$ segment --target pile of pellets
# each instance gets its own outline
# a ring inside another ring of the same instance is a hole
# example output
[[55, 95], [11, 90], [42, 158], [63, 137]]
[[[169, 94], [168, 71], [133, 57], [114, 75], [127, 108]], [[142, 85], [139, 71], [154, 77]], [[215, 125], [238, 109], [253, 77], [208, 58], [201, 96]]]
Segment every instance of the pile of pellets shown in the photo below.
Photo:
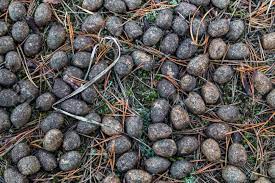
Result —
[[[125, 20], [119, 16], [138, 9], [147, 4], [141, 0], [83, 0], [78, 5], [87, 14], [79, 28], [79, 34], [75, 34], [73, 38], [64, 24], [53, 13], [52, 8], [58, 9], [60, 5], [37, 2], [34, 11], [30, 13], [28, 3], [21, 1], [0, 0], [0, 10], [2, 14], [0, 22], [0, 126], [1, 136], [27, 128], [39, 116], [39, 112], [46, 114], [36, 125], [39, 132], [43, 135], [41, 147], [34, 146], [24, 139], [15, 143], [4, 157], [9, 159], [3, 175], [6, 183], [20, 183], [33, 182], [37, 174], [53, 174], [60, 171], [67, 172], [80, 168], [83, 158], [80, 149], [86, 137], [102, 133], [110, 139], [105, 146], [106, 153], [115, 155], [115, 172], [105, 176], [97, 182], [110, 183], [150, 183], [181, 182], [196, 170], [193, 153], [199, 152], [205, 163], [223, 163], [223, 168], [218, 170], [221, 174], [221, 182], [235, 183], [250, 182], [248, 175], [242, 168], [247, 163], [248, 155], [240, 134], [235, 132], [230, 123], [241, 123], [242, 111], [236, 104], [223, 105], [221, 86], [230, 82], [236, 73], [236, 67], [222, 60], [231, 60], [239, 63], [250, 58], [251, 50], [243, 38], [247, 26], [243, 20], [230, 17], [225, 14], [218, 14], [229, 6], [230, 0], [191, 0], [157, 10], [156, 20], [150, 23], [136, 19]], [[111, 70], [111, 77], [126, 78], [135, 70], [142, 70], [153, 73], [160, 64], [160, 73], [164, 76], [155, 85], [160, 98], [151, 103], [150, 116], [150, 124], [145, 128], [143, 118], [138, 114], [126, 117], [125, 121], [115, 115], [99, 115], [92, 107], [99, 95], [96, 87], [106, 81], [108, 74], [104, 75], [82, 92], [69, 98], [57, 105], [57, 107], [75, 116], [85, 117], [89, 122], [79, 120], [69, 127], [65, 120], [76, 120], [52, 108], [55, 103], [79, 89], [83, 83], [93, 80], [115, 60], [103, 57], [95, 63], [92, 59], [92, 51], [97, 41], [90, 35], [99, 35], [104, 33], [119, 40], [123, 37], [132, 42], [141, 44], [143, 48], [153, 48], [159, 50], [164, 56], [176, 58], [177, 62], [168, 59], [160, 63], [159, 58], [144, 49], [135, 48], [131, 51], [121, 48], [122, 52], [118, 61]], [[261, 95], [263, 100], [271, 110], [275, 108], [275, 89], [271, 79], [258, 69], [253, 74], [253, 85], [257, 94]], [[208, 125], [200, 134], [178, 135], [173, 134], [190, 130], [191, 116], [201, 117], [211, 109], [219, 120]], [[42, 66], [50, 86], [47, 90], [43, 90], [33, 80], [28, 73], [37, 71]], [[261, 44], [264, 50], [275, 50], [275, 31], [261, 36]], [[270, 163], [265, 177], [258, 177], [257, 183], [275, 182], [275, 163]], [[153, 150], [154, 155], [146, 159], [134, 144], [144, 143]], [[205, 14], [210, 8], [218, 15], [213, 18], [205, 18]], [[46, 49], [49, 55], [48, 60], [32, 62], [30, 60], [40, 60]], [[231, 135], [233, 140], [229, 141], [227, 155], [224, 154], [226, 146], [225, 142]], [[63, 50], [63, 44], [72, 44], [73, 49]], [[158, 176], [166, 172], [169, 178], [163, 180]], [[139, 139], [145, 135], [149, 139], [146, 143]]]

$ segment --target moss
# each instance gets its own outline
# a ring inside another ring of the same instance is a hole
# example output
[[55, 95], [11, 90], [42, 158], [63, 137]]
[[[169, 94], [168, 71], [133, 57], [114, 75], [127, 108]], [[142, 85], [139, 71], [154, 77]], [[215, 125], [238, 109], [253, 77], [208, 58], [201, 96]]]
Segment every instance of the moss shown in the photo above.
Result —
[[157, 15], [157, 12], [156, 11], [152, 11], [152, 12], [146, 14], [145, 16], [146, 20], [150, 23], [154, 23], [156, 19]]
[[247, 142], [248, 140], [256, 149], [257, 145], [257, 142], [256, 137], [252, 134], [248, 132], [244, 132], [243, 134], [244, 136], [243, 143], [245, 148], [248, 149], [249, 148]]
[[160, 81], [163, 77], [161, 75], [157, 74], [155, 77], [156, 82], [157, 81]]
[[[155, 156], [155, 153], [152, 148], [150, 148], [141, 143], [139, 145], [142, 156], [148, 158]], [[144, 141], [146, 141], [145, 139]]]
[[174, 157], [170, 157], [169, 160], [169, 161], [174, 162], [180, 160], [184, 160], [184, 158], [183, 157], [175, 156]]
[[186, 177], [183, 179], [183, 182], [186, 183], [195, 183], [196, 181], [196, 177], [192, 176], [194, 175], [190, 175]]
[[98, 113], [102, 115], [111, 113], [112, 112], [109, 108], [109, 107], [106, 103], [102, 101], [101, 103], [103, 103], [97, 110]]
[[256, 157], [253, 155], [249, 155], [251, 156], [248, 156], [247, 160], [249, 164], [254, 165], [256, 164]]
[[171, 5], [178, 5], [179, 4], [179, 0], [170, 0], [169, 3]]

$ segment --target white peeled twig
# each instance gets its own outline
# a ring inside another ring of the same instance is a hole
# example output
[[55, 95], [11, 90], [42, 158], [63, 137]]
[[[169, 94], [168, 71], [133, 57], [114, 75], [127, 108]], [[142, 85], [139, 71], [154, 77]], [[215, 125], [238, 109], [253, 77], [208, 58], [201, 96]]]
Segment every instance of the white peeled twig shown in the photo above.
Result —
[[[63, 98], [59, 100], [55, 103], [54, 102], [53, 107], [62, 102], [80, 93], [89, 87], [97, 81], [111, 69], [116, 64], [119, 59], [121, 55], [121, 52], [119, 43], [116, 38], [111, 37], [107, 36], [109, 37], [104, 37], [99, 44], [101, 44], [102, 41], [106, 39], [108, 40], [112, 40], [114, 42], [118, 49], [118, 53], [117, 57], [113, 62], [113, 63], [108, 66], [108, 67], [95, 77], [94, 78], [83, 85], [81, 86], [70, 94]], [[92, 55], [91, 56], [90, 63], [89, 68], [90, 66], [92, 61], [98, 47], [98, 45], [96, 45], [93, 49]]]
[[[94, 46], [91, 56], [89, 65], [88, 70], [86, 74], [85, 79], [85, 81], [87, 77], [90, 69], [92, 65], [95, 54], [100, 44], [105, 40], [110, 40], [114, 42], [118, 50], [118, 53], [116, 58], [113, 62], [113, 63], [108, 66], [108, 67], [95, 77], [94, 78], [83, 85], [70, 94], [54, 103], [52, 107], [55, 111], [59, 112], [76, 119], [84, 122], [100, 126], [105, 126], [113, 129], [114, 130], [111, 126], [103, 124], [91, 119], [86, 118], [82, 116], [79, 116], [75, 115], [63, 110], [56, 107], [55, 106], [68, 99], [80, 93], [89, 87], [97, 81], [111, 69], [117, 63], [120, 58], [121, 54], [121, 50], [120, 45], [117, 39], [113, 37], [107, 36], [108, 37], [104, 37], [98, 44]], [[136, 137], [130, 136], [126, 133], [122, 132], [122, 134], [126, 135], [142, 144], [151, 149], [151, 147], [146, 144]]]

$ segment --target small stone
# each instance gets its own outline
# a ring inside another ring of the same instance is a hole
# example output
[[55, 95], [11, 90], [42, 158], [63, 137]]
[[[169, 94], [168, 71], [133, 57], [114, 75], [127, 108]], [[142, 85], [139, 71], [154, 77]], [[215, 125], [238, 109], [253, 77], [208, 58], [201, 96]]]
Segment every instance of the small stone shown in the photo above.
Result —
[[141, 6], [142, 2], [142, 0], [123, 0], [126, 4], [129, 10], [133, 10], [137, 9]]
[[0, 109], [0, 131], [1, 133], [6, 130], [7, 130], [11, 127], [11, 123], [10, 121], [8, 112], [4, 111], [6, 110]]
[[41, 111], [47, 111], [51, 109], [53, 104], [55, 103], [55, 98], [53, 94], [49, 92], [45, 92], [47, 93], [44, 93], [37, 98], [36, 101], [36, 108], [40, 110]]
[[244, 43], [238, 42], [240, 43], [236, 43], [229, 46], [226, 57], [229, 59], [234, 60], [241, 60], [245, 59], [249, 56], [250, 52], [250, 51], [247, 45]]
[[25, 39], [24, 46], [24, 52], [27, 56], [31, 57], [34, 56], [40, 52], [42, 47], [43, 42], [42, 37], [38, 34], [30, 34], [26, 40]]
[[232, 40], [230, 41], [235, 41], [239, 39], [243, 33], [245, 29], [245, 25], [243, 21], [243, 20], [238, 19], [236, 20], [231, 21], [229, 27], [229, 31], [226, 35], [227, 39]]
[[170, 120], [173, 126], [176, 130], [181, 130], [187, 127], [188, 125], [189, 127], [190, 122], [190, 118], [187, 111], [184, 108], [179, 105], [174, 105], [170, 113]]
[[223, 66], [218, 67], [215, 71], [213, 75], [213, 80], [219, 84], [224, 84], [228, 82], [232, 79], [234, 72], [231, 66], [225, 65], [221, 65]]
[[133, 170], [130, 170], [126, 173], [124, 178], [125, 178], [126, 183], [140, 182], [145, 183], [151, 183], [152, 181], [152, 176], [147, 172], [143, 170], [135, 169], [131, 169]]
[[166, 79], [163, 79], [159, 81], [157, 85], [157, 90], [160, 96], [160, 97], [165, 98], [170, 98], [176, 93], [176, 89], [173, 83]]
[[216, 7], [221, 9], [225, 9], [230, 3], [230, 0], [211, 0], [211, 3]]
[[[79, 133], [88, 135], [96, 131], [99, 127], [98, 125], [82, 121], [79, 121], [77, 125], [77, 127], [76, 131]], [[101, 118], [97, 113], [93, 112], [92, 112], [85, 116], [86, 119], [96, 121], [94, 122], [101, 123]]]
[[130, 150], [132, 146], [131, 142], [129, 138], [125, 136], [120, 136], [118, 137], [113, 139], [108, 142], [106, 149], [109, 153], [114, 153], [115, 155], [119, 155], [124, 153]]
[[102, 7], [103, 6], [103, 2], [105, 1], [101, 0], [84, 0], [82, 4], [82, 6], [83, 8], [88, 10], [91, 11], [95, 11]]
[[148, 127], [148, 137], [151, 141], [155, 141], [160, 139], [169, 138], [167, 137], [171, 136], [172, 132], [172, 128], [166, 124], [164, 123], [153, 123], [155, 124], [150, 124]]
[[169, 111], [170, 106], [168, 101], [164, 99], [158, 99], [152, 104], [151, 111], [150, 115], [153, 123], [163, 122], [165, 119]]
[[28, 103], [24, 103], [19, 105], [14, 109], [13, 109], [11, 114], [10, 119], [13, 125], [18, 129], [25, 125], [30, 120], [32, 111], [31, 107]]
[[221, 151], [218, 143], [214, 140], [209, 138], [209, 139], [206, 140], [202, 143], [201, 148], [202, 153], [203, 153], [207, 160], [212, 162], [219, 161], [221, 157]]
[[43, 141], [43, 148], [48, 151], [52, 151], [51, 152], [55, 151], [62, 145], [63, 139], [63, 135], [61, 131], [57, 129], [52, 129], [48, 131], [45, 135]]
[[5, 54], [9, 52], [10, 51], [15, 50], [15, 45], [13, 40], [12, 37], [8, 36], [3, 36], [1, 37], [0, 38], [0, 54]]
[[89, 67], [91, 57], [91, 53], [87, 52], [78, 52], [74, 54], [72, 58], [72, 65], [73, 65], [82, 69], [85, 69]]
[[82, 92], [81, 91], [81, 96], [84, 101], [90, 104], [93, 104], [95, 102], [98, 95], [98, 94], [95, 88], [93, 87], [95, 86], [91, 86], [89, 87]]
[[171, 27], [173, 18], [173, 12], [169, 9], [166, 9], [159, 11], [157, 16], [156, 19], [156, 25], [161, 28], [164, 29], [169, 29]]
[[230, 183], [239, 182], [237, 183], [242, 183], [246, 182], [246, 176], [240, 169], [236, 167], [231, 165], [227, 165], [224, 169], [223, 167], [222, 173], [222, 177], [226, 182]]
[[191, 91], [196, 87], [197, 79], [194, 77], [188, 74], [187, 74], [183, 76], [180, 81], [180, 85], [182, 90], [186, 92], [190, 92]]
[[195, 166], [191, 163], [185, 160], [178, 160], [174, 162], [173, 162], [170, 169], [170, 173], [173, 178], [177, 179], [181, 179], [185, 177], [192, 172], [193, 166]]
[[130, 39], [135, 39], [142, 35], [143, 34], [143, 30], [142, 29], [138, 24], [137, 22], [133, 21], [129, 21], [125, 23], [124, 28], [125, 31], [127, 35]]
[[9, 4], [9, 0], [0, 0], [0, 12], [4, 13], [8, 8]]
[[30, 155], [31, 151], [31, 150], [27, 143], [18, 143], [20, 144], [16, 144], [11, 151], [11, 156], [13, 163], [16, 163], [23, 158], [29, 155]]
[[120, 156], [116, 162], [116, 166], [118, 171], [123, 172], [125, 172], [129, 170], [134, 169], [134, 168], [137, 164], [139, 159], [138, 154], [135, 152], [127, 152]]
[[187, 66], [187, 71], [188, 73], [193, 75], [196, 76], [201, 76], [206, 73], [207, 69], [208, 69], [209, 59], [207, 54], [201, 54], [203, 55], [199, 55], [195, 57], [190, 60]]
[[115, 176], [117, 175], [111, 174], [107, 176], [107, 178], [106, 176], [102, 182], [103, 183], [120, 183], [120, 181], [119, 177]]
[[166, 61], [162, 64], [161, 69], [161, 73], [164, 75], [168, 76], [168, 77], [176, 79], [178, 77], [179, 73], [179, 67], [174, 62], [168, 61]]
[[185, 2], [180, 2], [178, 5], [177, 7], [176, 5], [175, 12], [181, 15], [185, 18], [189, 17], [191, 15], [192, 18], [192, 15], [196, 12], [197, 8], [195, 5]]
[[67, 52], [62, 51], [58, 51], [56, 52], [55, 52], [49, 62], [50, 67], [54, 70], [57, 70], [58, 71], [62, 69], [66, 66], [68, 65], [69, 61], [68, 57], [66, 53]]
[[238, 132], [234, 132], [232, 135], [232, 141], [235, 143], [240, 143], [244, 140], [243, 139], [242, 135]]
[[15, 1], [11, 2], [8, 8], [9, 17], [14, 21], [18, 21], [22, 20], [26, 17], [27, 13], [27, 11], [23, 3], [19, 1]]
[[17, 94], [17, 93], [10, 89], [4, 89], [0, 91], [0, 106], [3, 107], [10, 107], [14, 106], [18, 104], [20, 100], [20, 98]]
[[191, 39], [189, 38], [185, 39], [180, 43], [180, 44], [177, 50], [176, 55], [178, 58], [183, 59], [187, 59], [191, 57], [195, 54], [197, 50], [197, 46], [193, 44]]
[[139, 116], [130, 116], [132, 117], [127, 117], [125, 121], [125, 129], [127, 134], [132, 137], [140, 138], [143, 132], [143, 119]]
[[273, 33], [266, 34], [262, 36], [261, 40], [263, 48], [267, 50], [270, 50], [275, 48], [275, 32], [271, 32]]
[[78, 79], [81, 80], [84, 76], [84, 72], [80, 68], [72, 66], [68, 66], [68, 68], [67, 66], [62, 74], [63, 75], [62, 77], [63, 81], [64, 81], [70, 85], [70, 86], [76, 90], [78, 87], [79, 89], [79, 84], [76, 82], [74, 81]]
[[66, 38], [66, 31], [64, 27], [62, 26], [64, 25], [58, 24], [53, 24], [50, 29], [47, 36], [47, 40], [46, 40], [48, 48], [52, 49], [53, 50], [54, 50], [60, 47], [65, 42]]
[[75, 151], [70, 151], [64, 154], [60, 157], [59, 166], [59, 168], [63, 171], [69, 171], [74, 169], [78, 167], [80, 163], [81, 159], [81, 154], [79, 152]]
[[261, 177], [256, 181], [253, 183], [272, 183], [270, 180], [264, 177]]
[[126, 12], [126, 5], [124, 1], [120, 0], [105, 0], [104, 7], [108, 10], [112, 12], [118, 13], [122, 13]]
[[26, 176], [22, 175], [19, 171], [14, 168], [7, 168], [4, 172], [4, 179], [6, 183], [29, 183], [29, 182]]
[[195, 92], [190, 92], [188, 96], [185, 101], [185, 104], [188, 109], [194, 114], [202, 114], [206, 111], [206, 107], [204, 102], [201, 96]]
[[63, 73], [62, 79], [72, 87], [75, 89], [76, 89], [80, 86], [76, 84], [75, 84], [74, 80], [77, 78], [78, 79], [82, 79], [84, 76], [84, 72], [80, 69], [77, 67], [72, 66], [68, 66], [68, 68], [67, 66]]
[[218, 110], [217, 113], [220, 118], [224, 121], [232, 123], [232, 122], [236, 122], [240, 119], [240, 115], [239, 108], [237, 106], [229, 105], [223, 105], [225, 106], [221, 106]]
[[100, 29], [103, 28], [103, 27], [105, 23], [104, 19], [99, 13], [95, 13], [95, 14], [90, 15], [85, 19], [84, 20], [82, 24], [82, 28], [81, 26], [83, 32], [91, 33], [95, 33], [99, 32]]
[[[91, 69], [89, 73], [89, 80], [91, 80], [95, 78], [96, 77], [108, 67], [107, 61], [106, 60], [102, 60], [104, 61], [101, 61], [95, 64]], [[104, 81], [104, 80], [106, 76], [106, 74], [102, 76], [101, 76], [97, 82], [99, 83]]]
[[37, 87], [29, 80], [20, 80], [15, 87], [16, 90], [18, 90], [23, 101], [30, 100], [34, 100], [38, 95], [39, 91]]
[[174, 156], [177, 152], [177, 146], [174, 140], [170, 139], [164, 139], [162, 140], [156, 141], [153, 145], [152, 147], [155, 153], [160, 156], [165, 157], [170, 157]]
[[211, 124], [207, 127], [205, 132], [206, 134], [209, 138], [212, 138], [216, 140], [225, 140], [228, 133], [229, 133], [233, 130], [232, 129], [228, 124], [224, 123], [214, 123], [212, 124]]
[[177, 147], [179, 156], [180, 155], [187, 155], [192, 153], [198, 149], [199, 145], [199, 141], [193, 136], [184, 136], [179, 140], [177, 142]]
[[206, 34], [207, 26], [205, 21], [200, 18], [194, 18], [190, 25], [191, 26], [192, 24], [192, 33], [195, 38], [198, 37], [200, 38], [201, 37]]
[[88, 105], [83, 101], [82, 100], [74, 99], [73, 98], [71, 99], [65, 100], [65, 101], [61, 103], [61, 109], [73, 114], [78, 115], [84, 115], [88, 114], [88, 113], [90, 109]]
[[251, 173], [249, 176], [249, 180], [254, 181], [255, 181], [260, 177], [256, 174], [258, 173], [252, 172]]
[[267, 95], [266, 99], [267, 103], [271, 108], [275, 108], [275, 89], [274, 89]]
[[191, 3], [198, 6], [207, 6], [210, 2], [210, 0], [190, 0], [190, 4]]
[[3, 36], [7, 34], [8, 32], [8, 24], [6, 22], [2, 21], [0, 21], [0, 36]]
[[176, 16], [173, 21], [172, 28], [175, 33], [180, 36], [183, 36], [188, 32], [189, 26], [187, 22], [184, 18], [180, 16]]
[[41, 130], [45, 133], [52, 129], [60, 129], [64, 123], [65, 122], [64, 115], [60, 113], [54, 112], [50, 113], [47, 117], [46, 115], [46, 118], [41, 121], [40, 126]]
[[120, 122], [114, 118], [112, 117], [105, 116], [102, 120], [102, 125], [101, 130], [106, 134], [110, 136], [121, 134], [123, 132], [123, 128]]
[[170, 33], [166, 35], [162, 40], [160, 44], [160, 51], [166, 54], [174, 54], [176, 51], [178, 47], [179, 42], [179, 38], [177, 34], [173, 33]]
[[154, 60], [151, 55], [148, 54], [142, 51], [138, 50], [134, 51], [133, 51], [131, 55], [133, 59], [135, 65], [141, 68], [146, 71], [151, 71], [153, 69], [155, 61]]
[[9, 70], [4, 68], [2, 69], [0, 69], [0, 85], [5, 86], [12, 86], [17, 80], [17, 78], [15, 74]]
[[153, 26], [151, 26], [151, 27], [147, 29], [143, 35], [143, 41], [144, 45], [149, 46], [153, 46], [157, 44], [159, 42], [163, 35], [163, 33], [161, 29], [157, 27]]
[[153, 157], [152, 157], [146, 160], [145, 161], [145, 167], [146, 171], [147, 171], [152, 174], [157, 174], [165, 172], [169, 167], [170, 167], [171, 163], [170, 161], [164, 158], [157, 156]]
[[38, 25], [40, 27], [48, 25], [48, 24], [51, 20], [52, 16], [52, 13], [50, 5], [47, 3], [43, 3], [39, 4], [34, 14], [34, 18], [36, 25]]
[[54, 155], [54, 154], [51, 153], [44, 150], [41, 150], [41, 149], [37, 152], [36, 156], [40, 162], [40, 163], [42, 167], [45, 171], [52, 171], [58, 166], [57, 161], [57, 160]]
[[275, 163], [274, 162], [270, 162], [272, 163], [270, 164], [267, 171], [269, 176], [273, 179], [275, 178]]
[[36, 157], [34, 156], [28, 156], [23, 158], [18, 162], [17, 166], [20, 172], [24, 175], [31, 175], [38, 172], [39, 171], [41, 167], [40, 163]]
[[129, 55], [122, 55], [119, 59], [117, 63], [116, 63], [114, 67], [114, 71], [118, 74], [119, 77], [123, 77], [127, 75], [132, 71], [134, 64], [132, 57]]
[[271, 79], [266, 76], [265, 74], [260, 71], [256, 71], [253, 76], [254, 83], [254, 87], [258, 92], [259, 94], [264, 95], [268, 93], [272, 88], [272, 83]]
[[58, 78], [54, 80], [54, 83], [52, 91], [54, 95], [58, 97], [59, 98], [63, 98], [71, 93], [72, 91], [71, 87], [61, 79], [59, 78]]
[[5, 56], [5, 67], [13, 72], [16, 72], [20, 70], [22, 65], [22, 63], [21, 65], [22, 60], [18, 53], [14, 51], [12, 51], [8, 52]]
[[244, 166], [246, 164], [247, 160], [247, 153], [243, 145], [242, 145], [238, 143], [234, 143], [229, 147], [228, 152], [228, 159], [229, 163], [235, 166]]
[[116, 36], [120, 36], [122, 33], [123, 29], [123, 25], [122, 21], [119, 17], [113, 16], [109, 17], [108, 17], [106, 21], [106, 28], [112, 35]]
[[14, 40], [20, 43], [26, 39], [29, 34], [30, 30], [30, 29], [27, 23], [25, 22], [27, 21], [19, 21], [15, 23], [14, 23], [12, 27], [11, 34], [12, 32], [12, 36]]
[[0, 63], [1, 65], [5, 62], [4, 57], [3, 55], [0, 55]]
[[63, 149], [67, 151], [75, 150], [75, 149], [79, 148], [81, 144], [81, 140], [79, 135], [74, 131], [69, 131], [66, 133], [65, 134], [63, 142]]
[[208, 34], [212, 37], [222, 37], [220, 36], [226, 35], [229, 30], [229, 21], [226, 19], [217, 19], [215, 20], [210, 22], [210, 23], [208, 27]]
[[227, 48], [226, 43], [220, 38], [215, 38], [217, 39], [213, 39], [210, 43], [208, 51], [209, 53], [210, 58], [217, 60], [222, 59], [226, 52]]
[[202, 86], [201, 90], [201, 94], [206, 104], [215, 104], [218, 100], [220, 98], [220, 94], [219, 90], [216, 85], [211, 82], [207, 82]]
[[77, 36], [74, 40], [74, 46], [75, 50], [82, 51], [91, 51], [91, 49], [93, 46], [93, 39], [92, 41], [91, 37], [86, 36], [82, 35]]

